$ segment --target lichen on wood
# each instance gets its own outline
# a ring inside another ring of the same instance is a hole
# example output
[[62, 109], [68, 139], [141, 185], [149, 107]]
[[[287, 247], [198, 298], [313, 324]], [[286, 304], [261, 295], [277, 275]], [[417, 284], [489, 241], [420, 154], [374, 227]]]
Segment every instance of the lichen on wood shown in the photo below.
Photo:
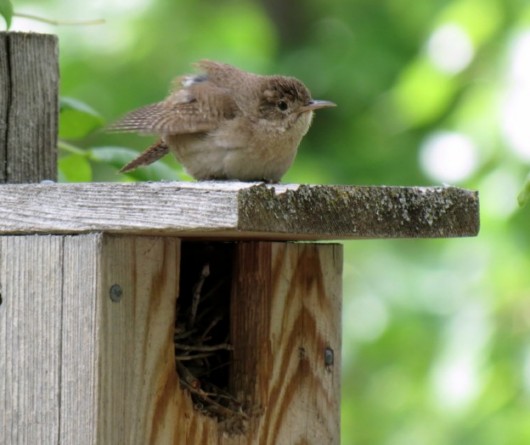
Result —
[[384, 238], [471, 236], [478, 234], [479, 225], [477, 193], [453, 187], [370, 187], [310, 186], [302, 185], [297, 188], [276, 189], [262, 185], [245, 190], [240, 197], [240, 228], [245, 231], [249, 226], [256, 230], [275, 227], [278, 232], [293, 233], [302, 227], [308, 232], [314, 230], [326, 234], [336, 234], [337, 238]]

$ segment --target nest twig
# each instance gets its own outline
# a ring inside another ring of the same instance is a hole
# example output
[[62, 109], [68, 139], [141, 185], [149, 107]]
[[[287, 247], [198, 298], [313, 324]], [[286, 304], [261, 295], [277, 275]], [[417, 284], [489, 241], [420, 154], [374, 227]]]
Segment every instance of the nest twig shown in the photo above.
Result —
[[[248, 419], [241, 402], [229, 392], [228, 379], [216, 379], [216, 375], [230, 364], [230, 352], [232, 348], [228, 340], [229, 320], [228, 304], [226, 302], [227, 295], [220, 295], [226, 291], [226, 277], [214, 272], [215, 263], [203, 262], [198, 278], [193, 282], [181, 287], [181, 294], [178, 300], [179, 305], [174, 338], [176, 366], [181, 385], [189, 391], [195, 408], [204, 414], [216, 418], [221, 422], [227, 421], [233, 424], [235, 420], [239, 423]], [[225, 369], [224, 375], [228, 376], [228, 370]]]

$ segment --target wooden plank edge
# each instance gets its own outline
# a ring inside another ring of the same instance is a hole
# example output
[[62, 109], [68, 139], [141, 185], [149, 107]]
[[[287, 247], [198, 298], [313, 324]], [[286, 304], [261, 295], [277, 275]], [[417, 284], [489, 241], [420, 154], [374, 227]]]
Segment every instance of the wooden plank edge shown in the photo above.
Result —
[[150, 183], [120, 184], [116, 183], [0, 185], [0, 234], [41, 233], [80, 233], [101, 232], [129, 234], [172, 235], [189, 238], [228, 239], [302, 240], [327, 240], [381, 238], [434, 238], [474, 236], [478, 234], [480, 225], [478, 192], [452, 187], [376, 187], [266, 184], [219, 182], [189, 183], [162, 182]]
[[324, 239], [423, 238], [436, 238], [476, 236], [480, 229], [479, 200], [478, 192], [453, 187], [331, 186], [318, 186], [301, 185], [296, 189], [291, 188], [277, 193], [273, 186], [258, 185], [242, 191], [239, 198], [240, 214], [238, 219], [240, 231], [248, 230], [264, 232], [291, 233], [300, 229], [300, 220], [303, 220], [304, 234], [317, 233]]

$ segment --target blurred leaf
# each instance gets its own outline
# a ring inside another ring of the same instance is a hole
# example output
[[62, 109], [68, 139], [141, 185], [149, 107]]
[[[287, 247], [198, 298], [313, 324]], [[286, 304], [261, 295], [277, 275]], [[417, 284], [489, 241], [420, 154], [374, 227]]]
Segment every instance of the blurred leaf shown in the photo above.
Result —
[[415, 61], [402, 72], [400, 79], [394, 90], [394, 98], [403, 118], [412, 126], [419, 126], [431, 123], [441, 116], [446, 109], [455, 92], [455, 86], [453, 79], [442, 73], [436, 69], [424, 58], [420, 58]]
[[524, 207], [530, 200], [530, 175], [527, 179], [525, 184], [518, 196], [518, 203], [520, 207]]
[[59, 158], [59, 163], [58, 161], [61, 182], [90, 182], [92, 179], [92, 169], [90, 163], [87, 158], [87, 156], [76, 154], [73, 154]]
[[[480, 44], [492, 36], [502, 24], [502, 12], [501, 3], [496, 0], [462, 0], [450, 2], [440, 15], [439, 20], [442, 23], [446, 23], [457, 24], [465, 29], [475, 44]], [[479, 13], [481, 20], [476, 20]]]
[[60, 98], [60, 114], [59, 137], [65, 139], [80, 139], [86, 136], [94, 130], [103, 126], [104, 122], [103, 118], [98, 113], [85, 103], [75, 99], [66, 97]]
[[0, 0], [0, 14], [4, 19], [6, 23], [7, 31], [10, 27], [13, 14], [13, 9], [12, 4], [10, 0]]
[[[118, 170], [138, 156], [139, 153], [135, 150], [123, 147], [111, 146], [93, 148], [88, 151], [89, 159], [93, 161], [105, 163], [114, 167]], [[177, 172], [162, 162], [156, 162], [145, 167], [141, 167], [135, 170], [126, 173], [126, 175], [137, 180], [147, 181], [166, 180], [176, 180], [180, 179]]]

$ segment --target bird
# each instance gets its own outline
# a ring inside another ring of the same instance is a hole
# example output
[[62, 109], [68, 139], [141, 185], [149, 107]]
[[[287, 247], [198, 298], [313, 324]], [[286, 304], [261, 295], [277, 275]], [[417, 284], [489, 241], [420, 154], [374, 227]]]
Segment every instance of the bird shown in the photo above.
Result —
[[158, 135], [158, 140], [137, 157], [121, 169], [122, 174], [152, 163], [171, 152], [189, 174], [197, 180], [225, 180], [279, 182], [294, 161], [301, 140], [310, 127], [314, 110], [337, 106], [333, 102], [313, 99], [307, 87], [299, 80], [293, 77], [277, 75], [259, 75], [241, 70], [229, 64], [207, 60], [201, 60], [195, 64], [199, 74], [184, 75], [175, 79], [173, 90], [165, 100], [133, 110], [110, 126], [110, 132], [133, 132]]

